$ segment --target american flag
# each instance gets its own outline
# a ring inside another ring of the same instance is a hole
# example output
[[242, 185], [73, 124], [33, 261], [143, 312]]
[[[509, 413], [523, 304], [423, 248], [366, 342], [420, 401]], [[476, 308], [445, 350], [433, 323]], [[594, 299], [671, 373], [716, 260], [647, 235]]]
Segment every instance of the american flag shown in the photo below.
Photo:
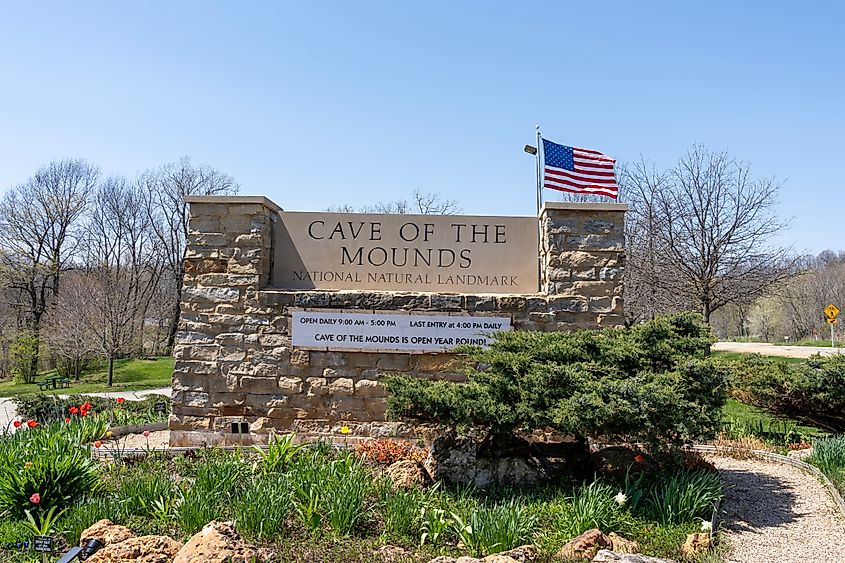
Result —
[[591, 195], [603, 195], [616, 199], [618, 195], [618, 186], [616, 182], [614, 168], [615, 160], [597, 151], [557, 144], [543, 138], [544, 164], [544, 176], [543, 187], [556, 190]]

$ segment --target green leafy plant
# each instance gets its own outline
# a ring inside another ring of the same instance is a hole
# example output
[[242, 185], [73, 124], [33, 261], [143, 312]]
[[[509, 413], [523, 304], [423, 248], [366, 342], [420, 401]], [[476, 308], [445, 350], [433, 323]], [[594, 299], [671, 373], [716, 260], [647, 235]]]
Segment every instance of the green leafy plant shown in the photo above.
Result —
[[420, 510], [420, 516], [422, 533], [420, 539], [420, 545], [424, 545], [428, 542], [434, 545], [438, 545], [444, 537], [452, 523], [444, 509], [424, 506]]
[[54, 506], [45, 512], [41, 512], [34, 516], [30, 510], [25, 510], [26, 520], [27, 527], [36, 535], [46, 536], [51, 535], [56, 531], [55, 525], [68, 508], [63, 509], [57, 513], [56, 511], [58, 507]]
[[709, 519], [714, 503], [722, 497], [721, 487], [718, 473], [710, 471], [695, 471], [681, 470], [659, 480], [651, 491], [646, 502], [649, 512], [654, 519], [665, 524], [673, 523], [677, 524], [689, 522], [703, 518]]
[[257, 480], [247, 489], [234, 508], [234, 516], [237, 528], [244, 536], [251, 540], [265, 540], [283, 535], [285, 520], [290, 512], [292, 506], [291, 493], [286, 482], [278, 477], [264, 477]]
[[365, 517], [365, 502], [369, 492], [369, 480], [365, 467], [349, 452], [346, 456], [331, 462], [328, 480], [323, 483], [324, 493], [323, 498], [326, 520], [330, 528], [342, 535], [348, 535], [359, 521]]
[[575, 491], [569, 513], [565, 523], [565, 528], [568, 535], [573, 537], [593, 528], [598, 528], [607, 533], [624, 530], [627, 525], [627, 516], [623, 508], [625, 503], [621, 503], [616, 500], [618, 492], [612, 485], [599, 481], [594, 481], [588, 484], [581, 485]]
[[275, 434], [276, 433], [271, 431], [266, 449], [256, 446], [253, 447], [258, 453], [261, 459], [260, 466], [263, 471], [269, 473], [282, 471], [286, 469], [303, 447], [303, 445], [295, 445], [293, 443], [295, 436], [291, 434], [280, 437]]
[[297, 516], [300, 522], [304, 525], [306, 529], [313, 533], [319, 532], [322, 526], [322, 517], [320, 513], [321, 497], [319, 490], [313, 485], [309, 485], [306, 489], [300, 486], [295, 487], [295, 494], [293, 498], [293, 505]]
[[100, 483], [98, 464], [90, 458], [90, 447], [80, 445], [76, 436], [64, 431], [61, 424], [53, 424], [20, 431], [0, 439], [0, 513], [7, 512], [12, 516], [23, 517], [25, 509], [39, 508], [46, 511], [55, 506], [61, 508], [67, 506], [77, 499], [96, 490]]
[[[575, 435], [582, 444], [591, 436], [616, 437], [648, 443], [655, 449], [715, 435], [726, 396], [727, 369], [703, 356], [710, 339], [709, 328], [697, 313], [663, 317], [628, 329], [583, 330], [570, 333], [518, 331], [498, 333], [490, 348], [463, 347], [456, 350], [465, 356], [467, 381], [462, 383], [397, 376], [386, 378], [389, 417], [450, 424], [460, 428], [487, 427], [494, 435], [548, 428]], [[662, 408], [669, 403], [673, 409]]]

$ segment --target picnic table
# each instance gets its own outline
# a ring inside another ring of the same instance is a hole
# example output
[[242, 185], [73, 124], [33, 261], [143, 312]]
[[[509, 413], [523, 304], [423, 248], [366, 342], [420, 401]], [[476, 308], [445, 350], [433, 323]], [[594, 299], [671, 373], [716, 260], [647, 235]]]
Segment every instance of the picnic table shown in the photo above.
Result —
[[51, 387], [56, 390], [60, 386], [66, 389], [70, 384], [70, 380], [63, 376], [59, 375], [45, 377], [42, 381], [37, 383], [40, 390], [45, 390]]

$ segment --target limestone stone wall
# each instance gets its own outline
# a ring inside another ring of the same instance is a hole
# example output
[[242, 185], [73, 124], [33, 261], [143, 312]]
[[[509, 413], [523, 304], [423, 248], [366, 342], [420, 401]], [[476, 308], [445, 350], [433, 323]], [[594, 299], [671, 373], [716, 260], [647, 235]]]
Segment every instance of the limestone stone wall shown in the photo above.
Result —
[[[428, 314], [511, 316], [513, 329], [552, 331], [622, 325], [623, 321], [622, 278], [624, 267], [624, 204], [548, 203], [541, 215], [540, 293], [522, 295], [456, 294], [400, 292], [279, 290], [268, 287], [272, 272], [273, 234], [281, 209], [264, 197], [195, 197], [190, 199], [190, 218], [180, 325], [174, 354], [176, 359], [173, 381], [173, 413], [170, 420], [171, 446], [229, 444], [263, 442], [273, 428], [278, 432], [296, 431], [302, 437], [334, 437], [349, 441], [367, 437], [414, 437], [415, 429], [403, 423], [385, 421], [384, 389], [378, 381], [387, 374], [403, 373], [418, 377], [460, 380], [453, 355], [447, 354], [341, 352], [297, 350], [291, 346], [290, 314], [297, 310], [424, 312]], [[339, 434], [342, 426], [350, 428], [350, 434]]]

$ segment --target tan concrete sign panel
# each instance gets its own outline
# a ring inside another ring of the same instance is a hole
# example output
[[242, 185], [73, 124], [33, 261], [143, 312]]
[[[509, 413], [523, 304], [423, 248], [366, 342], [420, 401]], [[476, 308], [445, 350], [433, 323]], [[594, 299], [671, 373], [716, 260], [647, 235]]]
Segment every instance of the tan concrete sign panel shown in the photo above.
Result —
[[364, 214], [346, 213], [281, 212], [281, 220], [275, 226], [272, 286], [285, 289], [371, 290], [481, 293], [536, 293], [538, 289], [538, 225], [536, 217], [520, 217]]

